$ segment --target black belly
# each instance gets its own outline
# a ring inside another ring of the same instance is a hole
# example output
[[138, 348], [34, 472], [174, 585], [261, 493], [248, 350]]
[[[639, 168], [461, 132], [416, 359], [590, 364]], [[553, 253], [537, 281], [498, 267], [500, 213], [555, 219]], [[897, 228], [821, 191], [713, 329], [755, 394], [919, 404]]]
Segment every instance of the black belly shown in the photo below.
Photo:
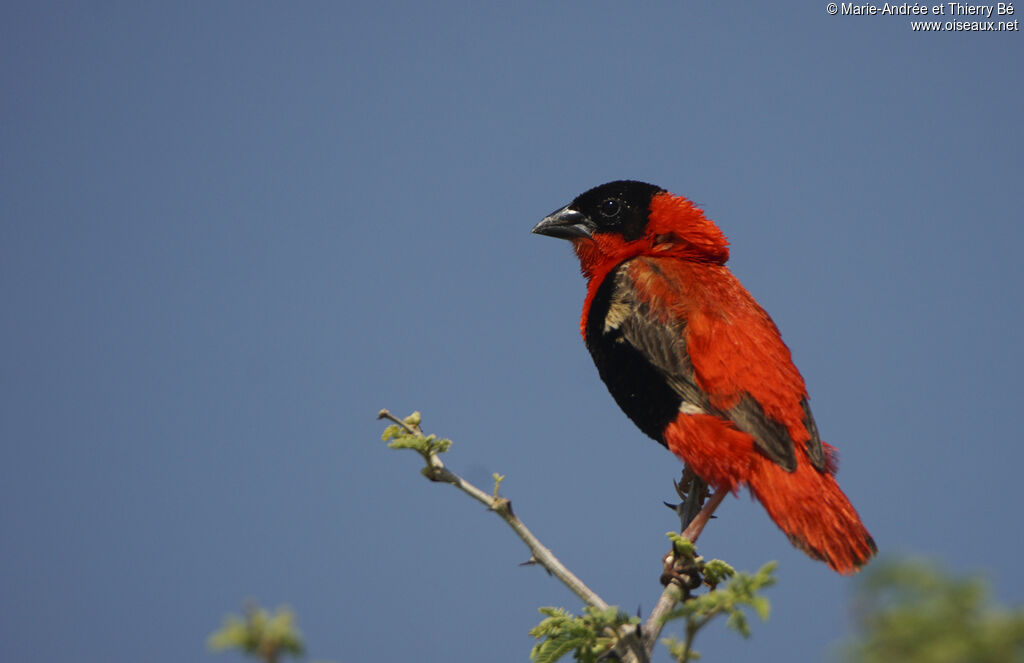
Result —
[[664, 445], [663, 430], [678, 415], [682, 399], [668, 384], [660, 372], [635, 348], [624, 340], [618, 328], [604, 333], [605, 319], [610, 307], [612, 293], [620, 266], [607, 275], [593, 298], [585, 332], [585, 340], [600, 375], [616, 402], [629, 418], [647, 435]]

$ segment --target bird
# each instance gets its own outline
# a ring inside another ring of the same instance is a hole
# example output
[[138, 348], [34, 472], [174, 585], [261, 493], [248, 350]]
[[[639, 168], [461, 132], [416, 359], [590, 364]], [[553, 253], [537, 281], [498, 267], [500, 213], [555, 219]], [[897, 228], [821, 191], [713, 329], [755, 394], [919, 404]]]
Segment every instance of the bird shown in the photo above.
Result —
[[587, 285], [579, 329], [600, 376], [618, 405], [641, 431], [667, 448], [715, 492], [705, 511], [745, 486], [797, 548], [842, 574], [857, 572], [877, 551], [876, 544], [835, 478], [838, 461], [836, 448], [822, 441], [810, 408], [808, 390], [774, 321], [726, 266], [730, 246], [724, 234], [691, 200], [649, 183], [622, 179], [592, 188], [541, 220], [531, 232], [571, 241]]

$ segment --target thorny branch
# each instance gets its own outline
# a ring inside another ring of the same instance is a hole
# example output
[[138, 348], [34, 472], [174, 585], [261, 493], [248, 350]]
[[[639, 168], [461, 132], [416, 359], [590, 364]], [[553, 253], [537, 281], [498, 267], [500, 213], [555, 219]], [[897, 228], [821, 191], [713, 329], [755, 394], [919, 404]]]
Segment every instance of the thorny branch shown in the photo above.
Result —
[[[510, 501], [494, 492], [490, 495], [447, 468], [435, 452], [425, 456], [427, 464], [424, 473], [430, 480], [451, 484], [484, 505], [504, 520], [532, 551], [529, 563], [539, 564], [563, 583], [586, 604], [602, 610], [609, 608], [608, 603], [569, 570], [526, 526], [513, 512]], [[664, 624], [664, 618], [679, 602], [689, 597], [689, 590], [677, 577], [667, 580], [665, 588], [642, 627], [624, 627], [616, 651], [619, 660], [625, 663], [648, 663]], [[700, 479], [691, 473], [683, 501], [677, 508], [683, 524], [683, 536], [695, 542], [711, 514], [725, 496], [724, 490], [714, 494], [705, 506], [706, 487]], [[394, 415], [386, 409], [381, 409], [377, 418], [389, 420], [413, 436], [424, 437], [419, 424], [410, 424]], [[670, 552], [663, 561], [668, 565], [672, 562]]]
[[[486, 506], [504, 520], [523, 541], [531, 551], [530, 561], [540, 565], [561, 581], [586, 604], [603, 610], [609, 607], [607, 603], [577, 577], [554, 556], [513, 512], [510, 501], [506, 498], [485, 492], [448, 469], [436, 454], [430, 454], [429, 459], [429, 478], [434, 481], [448, 483], [458, 488]], [[419, 426], [411, 426], [384, 409], [378, 415], [378, 419], [387, 419], [397, 424], [413, 435], [423, 435]]]

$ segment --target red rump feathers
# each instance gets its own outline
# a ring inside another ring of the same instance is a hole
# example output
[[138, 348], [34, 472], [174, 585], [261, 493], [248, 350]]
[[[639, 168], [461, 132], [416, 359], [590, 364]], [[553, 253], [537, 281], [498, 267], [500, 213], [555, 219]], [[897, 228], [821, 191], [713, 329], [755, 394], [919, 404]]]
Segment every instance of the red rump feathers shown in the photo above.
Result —
[[589, 284], [580, 327], [599, 374], [620, 407], [642, 431], [665, 446], [715, 489], [735, 491], [745, 485], [795, 545], [843, 574], [855, 571], [876, 552], [874, 542], [835, 480], [831, 448], [822, 442], [809, 407], [805, 384], [771, 318], [724, 265], [729, 256], [728, 242], [720, 229], [686, 198], [642, 182], [617, 181], [592, 189], [543, 220], [533, 232], [571, 240]]

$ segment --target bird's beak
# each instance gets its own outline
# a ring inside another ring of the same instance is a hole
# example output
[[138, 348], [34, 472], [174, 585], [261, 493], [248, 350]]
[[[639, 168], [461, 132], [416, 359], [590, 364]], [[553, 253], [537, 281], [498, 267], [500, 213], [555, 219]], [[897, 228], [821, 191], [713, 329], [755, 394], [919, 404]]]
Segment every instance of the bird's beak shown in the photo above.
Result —
[[570, 240], [581, 238], [591, 238], [596, 227], [588, 216], [566, 206], [547, 216], [532, 229], [532, 233]]

